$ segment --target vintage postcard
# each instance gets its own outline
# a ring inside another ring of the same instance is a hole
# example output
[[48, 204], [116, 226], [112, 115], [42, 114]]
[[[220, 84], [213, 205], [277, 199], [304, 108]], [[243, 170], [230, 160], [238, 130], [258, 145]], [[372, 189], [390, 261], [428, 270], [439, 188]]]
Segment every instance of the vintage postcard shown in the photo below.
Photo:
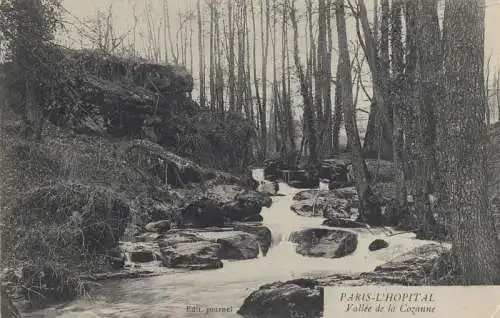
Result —
[[1, 317], [76, 317], [141, 318], [188, 317], [303, 318], [408, 317], [500, 317], [500, 36], [500, 0], [0, 0], [0, 259]]

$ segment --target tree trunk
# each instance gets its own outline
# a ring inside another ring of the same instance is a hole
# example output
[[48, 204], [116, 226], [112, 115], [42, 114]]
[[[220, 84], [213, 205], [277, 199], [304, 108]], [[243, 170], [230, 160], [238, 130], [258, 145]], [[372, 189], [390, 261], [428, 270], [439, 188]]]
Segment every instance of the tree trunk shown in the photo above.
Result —
[[233, 13], [233, 9], [232, 4], [234, 0], [228, 0], [228, 22], [229, 42], [228, 44], [229, 48], [228, 74], [229, 96], [229, 109], [234, 112], [235, 109], [235, 64], [234, 41], [234, 28]]
[[237, 84], [236, 109], [235, 107], [236, 112], [241, 113], [245, 104], [244, 96], [245, 88], [245, 36], [244, 15], [243, 8], [244, 4], [244, 0], [238, 0], [238, 17], [237, 21], [238, 39], [238, 57], [237, 66], [238, 64]]
[[281, 94], [281, 104], [280, 102], [283, 117], [281, 117], [281, 125], [283, 148], [282, 155], [285, 156], [288, 154], [291, 147], [290, 139], [291, 135], [289, 129], [288, 131], [290, 117], [289, 115], [288, 94], [287, 81], [286, 54], [288, 50], [288, 26], [287, 22], [288, 0], [285, 0], [284, 3], [282, 15], [282, 29], [283, 33], [282, 37], [281, 68], [282, 72], [281, 77], [281, 87], [282, 85]]
[[216, 95], [215, 82], [216, 78], [215, 73], [215, 43], [214, 39], [215, 35], [214, 33], [215, 15], [215, 1], [211, 0], [210, 5], [210, 67], [209, 71], [210, 91], [210, 107], [211, 111], [215, 111], [216, 107]]
[[[265, 159], [267, 155], [267, 63], [269, 48], [270, 22], [270, 5], [269, 0], [266, 0], [265, 3], [265, 37], [261, 32], [262, 42], [262, 70], [261, 74], [262, 78], [262, 100], [259, 119], [260, 117], [261, 141], [262, 151], [261, 156], [261, 160]], [[261, 25], [264, 25], [263, 18], [262, 19], [263, 14], [261, 11]], [[261, 0], [261, 10], [264, 10], [263, 4]]]
[[315, 92], [315, 102], [318, 139], [318, 155], [319, 157], [324, 150], [323, 138], [325, 125], [324, 120], [323, 93], [324, 95], [324, 80], [325, 76], [324, 71], [324, 66], [327, 48], [326, 47], [326, 23], [325, 0], [318, 0], [318, 32], [316, 57], [314, 66]]
[[447, 208], [451, 215], [452, 233], [452, 242], [464, 285], [480, 284], [485, 285], [499, 283], [499, 258], [497, 252], [497, 238], [495, 233], [493, 217], [488, 204], [485, 147], [486, 149], [486, 126], [484, 122], [484, 30], [485, 0], [447, 0], [445, 6], [444, 29], [444, 57], [445, 91], [446, 97], [438, 127], [440, 142], [440, 156], [444, 189], [444, 198]]
[[333, 46], [332, 42], [333, 40], [333, 36], [331, 26], [331, 0], [327, 0], [327, 3], [325, 8], [326, 14], [327, 23], [328, 39], [328, 47], [323, 54], [325, 54], [323, 66], [324, 66], [323, 72], [324, 76], [323, 85], [323, 97], [325, 113], [324, 116], [325, 129], [324, 136], [324, 141], [325, 145], [324, 150], [325, 154], [328, 156], [332, 155], [333, 137], [333, 126], [332, 111], [331, 90], [332, 68], [331, 70], [332, 56]]
[[[377, 43], [369, 24], [367, 11], [364, 0], [359, 0], [359, 18], [364, 36], [364, 46], [363, 46], [370, 70], [372, 75], [374, 95], [373, 99], [376, 101], [376, 115], [380, 123], [381, 134], [384, 142], [383, 149], [376, 149], [379, 147], [372, 145], [371, 150], [376, 150], [383, 153], [383, 157], [389, 159], [392, 157], [392, 116], [388, 102], [389, 97], [388, 96], [389, 78], [383, 70], [387, 67], [387, 58], [383, 56], [387, 53], [382, 52], [381, 57], [377, 51]], [[381, 51], [384, 51], [382, 45], [381, 46]]]
[[391, 102], [393, 113], [393, 155], [396, 177], [395, 176], [396, 190], [396, 208], [400, 216], [406, 216], [407, 200], [406, 180], [404, 166], [404, 136], [402, 122], [403, 93], [404, 57], [402, 38], [402, 23], [401, 19], [402, 9], [402, 0], [393, 0], [391, 12], [391, 58], [392, 66], [391, 89]]
[[216, 84], [215, 82], [216, 104], [217, 110], [220, 114], [224, 114], [224, 80], [222, 67], [221, 60], [222, 51], [220, 47], [221, 39], [220, 40], [219, 21], [219, 10], [220, 9], [216, 8], [215, 13], [215, 38], [216, 36], [215, 43], [215, 63], [216, 71], [215, 78]]
[[356, 115], [353, 102], [351, 70], [347, 38], [345, 17], [344, 4], [344, 0], [337, 0], [336, 15], [338, 38], [340, 73], [342, 92], [342, 101], [347, 135], [352, 151], [352, 163], [354, 172], [356, 188], [360, 203], [360, 219], [369, 224], [380, 224], [381, 218], [380, 209], [373, 209], [367, 198], [370, 193], [368, 171], [362, 155], [362, 150], [356, 120]]
[[307, 128], [307, 133], [303, 132], [306, 134], [309, 146], [309, 163], [314, 165], [317, 161], [317, 144], [314, 115], [314, 109], [313, 102], [306, 76], [300, 59], [298, 43], [298, 29], [295, 5], [295, 0], [292, 0], [292, 4], [290, 10], [290, 16], [294, 33], [294, 61], [298, 76], [299, 76], [300, 87], [300, 91], [304, 104], [304, 121]]
[[496, 76], [495, 85], [495, 94], [497, 103], [498, 113], [497, 112], [498, 118], [498, 122], [500, 122], [500, 72], [497, 72]]
[[416, 133], [416, 157], [415, 194], [415, 207], [419, 214], [419, 223], [421, 227], [418, 237], [425, 238], [433, 238], [433, 229], [435, 222], [429, 197], [433, 190], [435, 159], [435, 133], [436, 129], [435, 116], [435, 108], [441, 102], [439, 96], [441, 78], [439, 74], [442, 66], [441, 51], [441, 42], [437, 8], [438, 0], [418, 0], [417, 22], [418, 20], [417, 35], [418, 60], [417, 83], [416, 121], [418, 123]]
[[25, 78], [25, 112], [28, 126], [28, 130], [26, 133], [35, 140], [41, 140], [43, 127], [44, 118], [42, 110], [39, 104], [42, 102], [38, 93], [39, 91], [34, 84], [35, 81], [28, 74]]
[[[417, 75], [418, 67], [418, 5], [416, 1], [412, 0], [405, 0], [406, 45], [405, 70], [405, 90], [404, 94], [405, 98], [405, 105], [402, 109], [402, 124], [405, 135], [405, 151], [408, 158], [405, 163], [405, 171], [407, 175], [416, 176], [415, 158], [417, 157], [415, 148], [416, 142], [416, 110], [418, 99]], [[412, 187], [414, 197], [415, 195], [414, 180]]]
[[202, 22], [200, 4], [200, 0], [198, 0], [197, 3], [198, 25], [198, 29], [199, 61], [199, 69], [200, 85], [199, 90], [200, 88], [200, 105], [202, 109], [205, 108], [206, 99], [205, 92], [205, 65], [204, 54], [203, 33]]

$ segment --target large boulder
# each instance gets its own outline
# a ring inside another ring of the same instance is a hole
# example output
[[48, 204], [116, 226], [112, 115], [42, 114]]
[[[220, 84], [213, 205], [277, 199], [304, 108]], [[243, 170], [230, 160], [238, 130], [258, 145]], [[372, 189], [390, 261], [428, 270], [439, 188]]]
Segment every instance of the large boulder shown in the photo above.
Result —
[[137, 251], [133, 251], [129, 254], [130, 258], [130, 261], [136, 263], [141, 263], [150, 262], [156, 259], [156, 256], [154, 252], [150, 250], [135, 250]]
[[292, 187], [302, 189], [306, 189], [317, 188], [319, 185], [319, 173], [318, 169], [305, 169], [301, 170], [293, 170], [289, 172], [288, 180], [288, 184]]
[[268, 195], [251, 190], [241, 191], [235, 195], [233, 200], [231, 202], [225, 203], [222, 207], [224, 215], [228, 220], [233, 221], [260, 221], [263, 219], [260, 215], [262, 207], [270, 207], [272, 203], [272, 199]]
[[279, 158], [273, 158], [269, 159], [264, 160], [264, 172], [263, 170], [265, 180], [274, 181], [275, 181], [280, 178], [281, 178], [281, 170], [287, 169], [289, 167], [288, 166], [283, 159]]
[[358, 242], [356, 233], [335, 229], [314, 228], [293, 232], [290, 237], [291, 241], [297, 244], [296, 249], [297, 253], [307, 256], [333, 258], [337, 258], [345, 256], [355, 251]]
[[227, 231], [205, 232], [200, 232], [196, 235], [202, 239], [220, 244], [220, 248], [218, 250], [217, 255], [220, 259], [239, 260], [257, 258], [259, 253], [259, 244], [256, 236], [242, 231]]
[[259, 289], [251, 293], [245, 300], [243, 304], [238, 311], [238, 314], [247, 318], [296, 318], [300, 317], [307, 318], [318, 318], [322, 316], [323, 306], [323, 287], [319, 285], [317, 281], [309, 279], [299, 279], [286, 282], [278, 282], [261, 286]]
[[209, 269], [222, 267], [221, 259], [238, 260], [257, 258], [259, 254], [259, 240], [257, 236], [244, 231], [235, 231], [234, 228], [208, 228], [210, 229], [198, 230], [191, 229], [187, 230], [172, 230], [164, 235], [159, 241], [158, 246], [159, 244], [164, 266], [170, 267], [196, 269]]
[[262, 207], [255, 202], [251, 201], [241, 201], [237, 200], [239, 201], [234, 201], [224, 204], [222, 208], [223, 214], [228, 220], [233, 221], [255, 221], [261, 220], [260, 214]]
[[192, 203], [182, 208], [178, 222], [180, 227], [208, 227], [213, 226], [222, 227], [224, 223], [246, 221], [250, 222], [255, 221], [262, 221], [260, 214], [263, 206], [268, 207], [272, 204], [272, 200], [268, 195], [252, 190], [247, 190], [237, 185], [231, 184], [221, 184], [209, 187], [206, 189], [200, 189], [200, 193], [191, 199]]
[[382, 239], [375, 239], [370, 243], [368, 247], [369, 251], [374, 251], [389, 247], [389, 243], [386, 241]]
[[329, 158], [331, 159], [326, 159], [322, 160], [319, 172], [319, 177], [323, 179], [327, 179], [334, 182], [347, 182], [348, 180], [347, 174], [348, 170], [347, 168], [351, 160], [334, 158]]
[[328, 191], [308, 190], [302, 191], [296, 194], [293, 199], [297, 201], [291, 207], [292, 211], [302, 216], [317, 216], [324, 217], [328, 219], [351, 219], [357, 217], [359, 201], [355, 187], [347, 187]]
[[240, 202], [249, 202], [254, 203], [262, 207], [266, 207], [269, 208], [272, 204], [272, 200], [269, 195], [255, 191], [243, 191], [245, 192], [241, 192], [236, 195], [235, 199]]
[[444, 254], [450, 252], [450, 246], [432, 243], [430, 243], [415, 248], [404, 254], [397, 256], [390, 261], [376, 267], [373, 274], [371, 274], [372, 278], [378, 281], [385, 281], [410, 285], [419, 285], [427, 283], [432, 279], [431, 274], [439, 258]]
[[223, 264], [217, 255], [221, 245], [213, 242], [197, 240], [198, 241], [179, 243], [173, 246], [168, 246], [161, 249], [163, 265], [167, 267], [177, 268], [198, 269], [196, 270], [209, 269], [222, 268]]
[[237, 195], [245, 191], [243, 187], [233, 184], [219, 184], [208, 187], [203, 195], [204, 196], [209, 198], [216, 202], [221, 206], [227, 203], [234, 202]]
[[222, 210], [219, 204], [215, 201], [211, 199], [203, 197], [199, 200], [192, 203], [182, 210], [180, 214], [179, 227], [189, 227], [200, 228], [213, 226], [217, 226], [221, 227], [224, 226], [224, 215]]
[[255, 235], [258, 241], [260, 249], [265, 257], [272, 243], [272, 234], [268, 227], [263, 226], [259, 223], [246, 223], [236, 222], [232, 224], [233, 230], [241, 231]]

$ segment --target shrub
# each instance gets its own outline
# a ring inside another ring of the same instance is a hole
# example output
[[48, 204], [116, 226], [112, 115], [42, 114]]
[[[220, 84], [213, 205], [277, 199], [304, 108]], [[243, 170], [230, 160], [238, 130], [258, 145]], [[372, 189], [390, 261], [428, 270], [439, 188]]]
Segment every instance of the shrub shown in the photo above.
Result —
[[14, 248], [17, 259], [44, 259], [71, 264], [76, 264], [86, 259], [91, 259], [93, 255], [105, 252], [106, 250], [117, 246], [119, 237], [123, 234], [129, 218], [129, 208], [125, 201], [111, 190], [98, 186], [89, 186], [71, 183], [59, 183], [54, 186], [38, 188], [15, 202], [6, 217], [5, 223], [7, 227], [2, 242], [4, 252], [9, 246]]

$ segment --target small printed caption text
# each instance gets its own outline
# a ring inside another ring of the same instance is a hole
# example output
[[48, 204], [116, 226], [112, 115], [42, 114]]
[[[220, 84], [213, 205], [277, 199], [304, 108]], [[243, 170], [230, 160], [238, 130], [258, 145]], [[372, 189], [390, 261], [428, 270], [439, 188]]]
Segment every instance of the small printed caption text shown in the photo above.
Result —
[[435, 295], [432, 293], [422, 293], [417, 292], [413, 293], [340, 293], [340, 302], [345, 305], [345, 312], [351, 312], [355, 313], [364, 312], [386, 312], [393, 313], [397, 312], [413, 314], [414, 315], [418, 313], [433, 313], [436, 311], [435, 302]]
[[187, 305], [186, 308], [186, 312], [191, 313], [200, 313], [204, 314], [213, 313], [229, 313], [233, 312], [233, 308], [232, 306], [228, 307], [212, 306], [190, 305]]

